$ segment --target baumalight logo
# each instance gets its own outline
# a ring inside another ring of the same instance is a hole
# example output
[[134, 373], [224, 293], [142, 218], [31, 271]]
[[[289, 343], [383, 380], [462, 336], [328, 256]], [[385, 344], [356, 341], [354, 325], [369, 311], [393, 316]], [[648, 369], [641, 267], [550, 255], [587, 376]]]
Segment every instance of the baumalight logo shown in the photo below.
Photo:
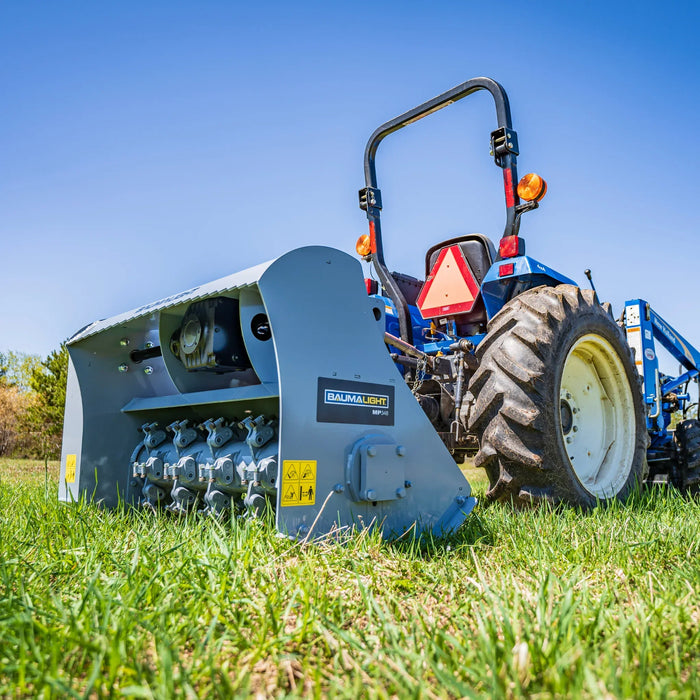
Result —
[[380, 407], [387, 408], [389, 405], [389, 397], [385, 395], [372, 394], [363, 392], [345, 392], [326, 389], [324, 397], [325, 404], [348, 406], [373, 407]]

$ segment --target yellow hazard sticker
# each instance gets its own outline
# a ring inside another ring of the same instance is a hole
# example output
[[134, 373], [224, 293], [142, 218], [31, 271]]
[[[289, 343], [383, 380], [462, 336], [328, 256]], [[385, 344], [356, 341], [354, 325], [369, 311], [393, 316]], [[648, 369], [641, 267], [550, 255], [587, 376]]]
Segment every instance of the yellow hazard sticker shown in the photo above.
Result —
[[284, 460], [282, 471], [282, 488], [280, 505], [283, 507], [288, 506], [306, 506], [315, 504], [316, 488], [317, 461]]
[[76, 476], [77, 454], [68, 454], [66, 457], [65, 482], [71, 484], [75, 483]]

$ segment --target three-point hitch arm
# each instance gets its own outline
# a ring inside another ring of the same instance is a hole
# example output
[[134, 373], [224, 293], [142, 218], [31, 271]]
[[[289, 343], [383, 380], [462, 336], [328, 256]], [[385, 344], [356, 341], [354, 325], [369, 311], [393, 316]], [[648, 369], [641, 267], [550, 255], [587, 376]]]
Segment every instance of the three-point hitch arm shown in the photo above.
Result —
[[500, 84], [490, 78], [481, 77], [470, 80], [449, 90], [382, 125], [373, 133], [367, 144], [364, 157], [365, 187], [359, 192], [360, 206], [368, 215], [371, 253], [368, 257], [374, 264], [382, 285], [396, 307], [401, 337], [406, 342], [413, 344], [411, 321], [407, 303], [397, 284], [386, 266], [381, 235], [380, 213], [382, 208], [381, 194], [376, 182], [375, 157], [379, 145], [386, 136], [435, 112], [479, 90], [486, 90], [491, 94], [495, 102], [498, 126], [491, 134], [491, 149], [495, 162], [503, 171], [506, 206], [506, 223], [503, 236], [516, 235], [519, 216], [517, 209], [520, 203], [517, 191], [518, 182], [516, 160], [519, 151], [516, 132], [512, 129], [510, 109], [507, 94]]

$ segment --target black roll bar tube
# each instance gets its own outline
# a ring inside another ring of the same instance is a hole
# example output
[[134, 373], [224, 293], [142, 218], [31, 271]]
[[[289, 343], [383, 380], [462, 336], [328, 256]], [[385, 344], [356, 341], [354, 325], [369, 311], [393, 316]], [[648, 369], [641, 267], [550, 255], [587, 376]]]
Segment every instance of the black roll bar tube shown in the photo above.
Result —
[[381, 233], [380, 214], [382, 208], [381, 193], [377, 186], [375, 158], [379, 144], [388, 135], [466, 97], [479, 90], [487, 90], [495, 101], [498, 128], [491, 133], [491, 149], [495, 162], [503, 171], [506, 206], [506, 223], [503, 236], [517, 235], [516, 208], [520, 202], [517, 192], [517, 165], [518, 145], [516, 132], [512, 128], [509, 101], [504, 89], [496, 80], [477, 76], [383, 124], [371, 136], [366, 147], [364, 157], [365, 188], [359, 191], [360, 206], [367, 214], [369, 224], [371, 248], [370, 260], [374, 263], [381, 283], [396, 307], [398, 316], [401, 339], [413, 345], [412, 325], [407, 303], [396, 282], [386, 266]]

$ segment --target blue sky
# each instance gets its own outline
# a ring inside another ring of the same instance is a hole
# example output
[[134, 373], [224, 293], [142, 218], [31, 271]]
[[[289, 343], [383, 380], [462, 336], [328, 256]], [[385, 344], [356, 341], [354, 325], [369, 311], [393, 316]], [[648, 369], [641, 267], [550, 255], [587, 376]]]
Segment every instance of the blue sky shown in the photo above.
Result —
[[[700, 346], [700, 236], [697, 165], [700, 160], [700, 50], [696, 42], [700, 3], [530, 2], [256, 2], [44, 2], [5, 0], [0, 5], [0, 239], [3, 265], [0, 292], [0, 348], [44, 355], [85, 324], [267, 260], [301, 245], [326, 244], [351, 252], [367, 221], [357, 206], [357, 189], [363, 185], [362, 154], [367, 138], [378, 124], [471, 77], [489, 75], [506, 86], [520, 143], [519, 173], [536, 170], [548, 180], [549, 192], [540, 209], [525, 216], [521, 231], [531, 255], [584, 284], [583, 268], [591, 267], [601, 299], [612, 301], [617, 314], [624, 299], [642, 296], [693, 342]], [[425, 249], [440, 240], [475, 230], [498, 240], [505, 220], [501, 176], [488, 154], [488, 138], [496, 119], [487, 94], [478, 94], [393, 136], [382, 144], [377, 159], [387, 260], [394, 269], [421, 275]]]

